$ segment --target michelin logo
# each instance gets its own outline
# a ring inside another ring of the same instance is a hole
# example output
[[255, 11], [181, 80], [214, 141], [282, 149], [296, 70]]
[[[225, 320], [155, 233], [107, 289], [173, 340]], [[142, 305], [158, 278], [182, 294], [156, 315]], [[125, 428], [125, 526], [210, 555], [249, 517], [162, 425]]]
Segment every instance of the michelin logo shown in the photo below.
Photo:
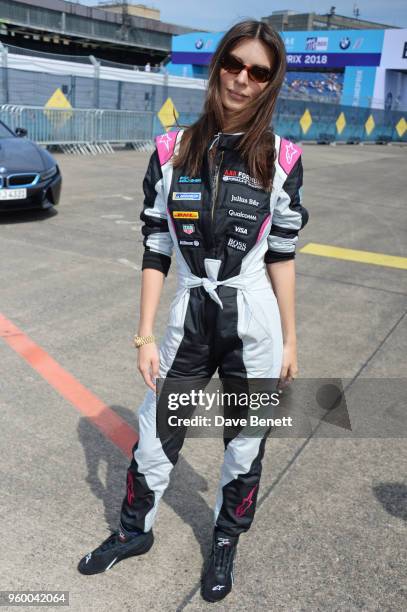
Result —
[[201, 193], [199, 192], [173, 192], [172, 196], [172, 200], [175, 201], [186, 200], [201, 200]]

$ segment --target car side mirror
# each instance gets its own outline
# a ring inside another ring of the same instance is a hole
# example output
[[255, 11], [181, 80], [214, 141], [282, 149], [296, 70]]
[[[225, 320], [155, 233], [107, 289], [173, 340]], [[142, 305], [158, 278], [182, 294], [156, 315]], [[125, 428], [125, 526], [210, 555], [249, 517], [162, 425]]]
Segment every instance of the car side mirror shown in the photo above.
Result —
[[27, 135], [28, 132], [26, 128], [21, 127], [17, 127], [15, 130], [15, 134], [19, 137], [23, 137]]

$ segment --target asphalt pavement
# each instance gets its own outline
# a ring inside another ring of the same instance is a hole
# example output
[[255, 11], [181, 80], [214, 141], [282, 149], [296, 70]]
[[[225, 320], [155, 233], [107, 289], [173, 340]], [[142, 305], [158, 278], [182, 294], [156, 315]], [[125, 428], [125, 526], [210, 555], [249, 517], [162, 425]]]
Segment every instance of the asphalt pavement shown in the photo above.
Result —
[[[233, 592], [220, 604], [208, 604], [200, 598], [199, 579], [211, 536], [213, 508], [223, 450], [221, 439], [188, 438], [160, 507], [154, 530], [156, 542], [148, 555], [124, 561], [102, 575], [84, 577], [76, 571], [78, 559], [101, 542], [117, 524], [128, 462], [124, 450], [137, 426], [137, 411], [145, 392], [132, 342], [138, 319], [142, 241], [139, 216], [142, 206], [142, 181], [149, 154], [125, 151], [95, 156], [57, 156], [63, 175], [62, 200], [54, 212], [31, 211], [0, 215], [0, 360], [0, 442], [1, 590], [70, 591], [70, 610], [148, 611], [205, 610], [212, 605], [227, 611], [406, 611], [407, 480], [406, 410], [395, 412], [396, 431], [386, 436], [316, 436], [271, 438], [267, 444], [257, 513], [251, 530], [240, 539]], [[407, 285], [405, 268], [304, 253], [300, 249], [311, 243], [407, 258], [406, 224], [407, 210], [406, 189], [407, 147], [398, 146], [304, 146], [304, 204], [311, 214], [308, 226], [301, 232], [297, 257], [297, 324], [300, 378], [343, 378], [356, 384], [360, 379], [395, 379], [395, 386], [407, 378], [405, 353], [407, 342]], [[162, 338], [176, 284], [175, 265], [166, 280], [155, 332]], [[114, 414], [128, 425], [116, 439], [108, 429]], [[102, 412], [101, 428], [94, 414]]]

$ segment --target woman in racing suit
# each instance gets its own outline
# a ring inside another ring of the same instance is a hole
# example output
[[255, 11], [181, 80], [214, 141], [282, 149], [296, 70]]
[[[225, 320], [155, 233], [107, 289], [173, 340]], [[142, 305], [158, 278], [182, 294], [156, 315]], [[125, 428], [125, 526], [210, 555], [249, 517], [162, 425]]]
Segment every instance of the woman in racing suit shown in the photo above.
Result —
[[[274, 133], [269, 127], [286, 68], [284, 45], [278, 33], [265, 23], [248, 20], [235, 25], [224, 35], [212, 59], [204, 111], [196, 123], [185, 130], [168, 132], [156, 138], [156, 148], [151, 157], [143, 185], [145, 200], [142, 214], [144, 246], [140, 323], [135, 342], [139, 349], [138, 367], [149, 388], [139, 412], [139, 439], [133, 449], [133, 457], [127, 473], [127, 492], [123, 502], [119, 529], [97, 548], [82, 559], [77, 569], [86, 575], [104, 571], [122, 559], [147, 552], [153, 544], [152, 527], [159, 503], [184, 440], [185, 426], [156, 434], [157, 413], [155, 378], [167, 381], [208, 380], [218, 371], [220, 379], [275, 379], [287, 383], [297, 375], [295, 323], [295, 249], [299, 231], [308, 221], [308, 213], [301, 203], [302, 167], [301, 148]], [[260, 437], [246, 436], [242, 430], [224, 440], [225, 451], [215, 508], [212, 549], [202, 577], [202, 596], [209, 601], [216, 601], [228, 595], [233, 583], [233, 563], [239, 536], [250, 528], [255, 513], [265, 444], [269, 428]], [[168, 273], [173, 252], [176, 256], [178, 289], [170, 310], [166, 335], [158, 350], [153, 334], [153, 326], [164, 279]]]

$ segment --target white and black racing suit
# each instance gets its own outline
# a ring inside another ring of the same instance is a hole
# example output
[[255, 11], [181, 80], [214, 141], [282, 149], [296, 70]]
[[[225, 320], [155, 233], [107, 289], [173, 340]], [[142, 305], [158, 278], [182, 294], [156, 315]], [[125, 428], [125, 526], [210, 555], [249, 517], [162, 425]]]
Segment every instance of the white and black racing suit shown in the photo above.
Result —
[[[219, 133], [208, 146], [200, 176], [192, 177], [172, 167], [171, 159], [182, 137], [182, 130], [157, 137], [155, 151], [151, 157], [143, 185], [145, 200], [142, 214], [144, 242], [143, 268], [155, 268], [167, 275], [174, 249], [176, 257], [178, 282], [177, 293], [171, 305], [166, 335], [160, 347], [160, 378], [210, 378], [218, 371], [220, 378], [237, 377], [279, 379], [282, 362], [283, 342], [279, 308], [264, 264], [294, 259], [298, 232], [308, 222], [308, 213], [301, 203], [303, 173], [300, 147], [275, 135], [276, 156], [272, 192], [264, 190], [249, 173], [236, 148], [240, 134]], [[133, 457], [127, 475], [127, 493], [122, 504], [121, 523], [124, 530], [149, 530], [155, 518], [158, 503], [169, 482], [170, 473], [177, 460], [184, 440], [185, 428], [165, 439], [156, 436], [156, 395], [149, 389], [139, 411], [139, 440], [133, 449]], [[266, 437], [246, 437], [240, 434], [224, 441], [225, 451], [215, 509], [215, 526], [233, 537], [248, 530], [253, 519], [258, 492]], [[213, 165], [209, 161], [208, 150], [216, 147]]]

